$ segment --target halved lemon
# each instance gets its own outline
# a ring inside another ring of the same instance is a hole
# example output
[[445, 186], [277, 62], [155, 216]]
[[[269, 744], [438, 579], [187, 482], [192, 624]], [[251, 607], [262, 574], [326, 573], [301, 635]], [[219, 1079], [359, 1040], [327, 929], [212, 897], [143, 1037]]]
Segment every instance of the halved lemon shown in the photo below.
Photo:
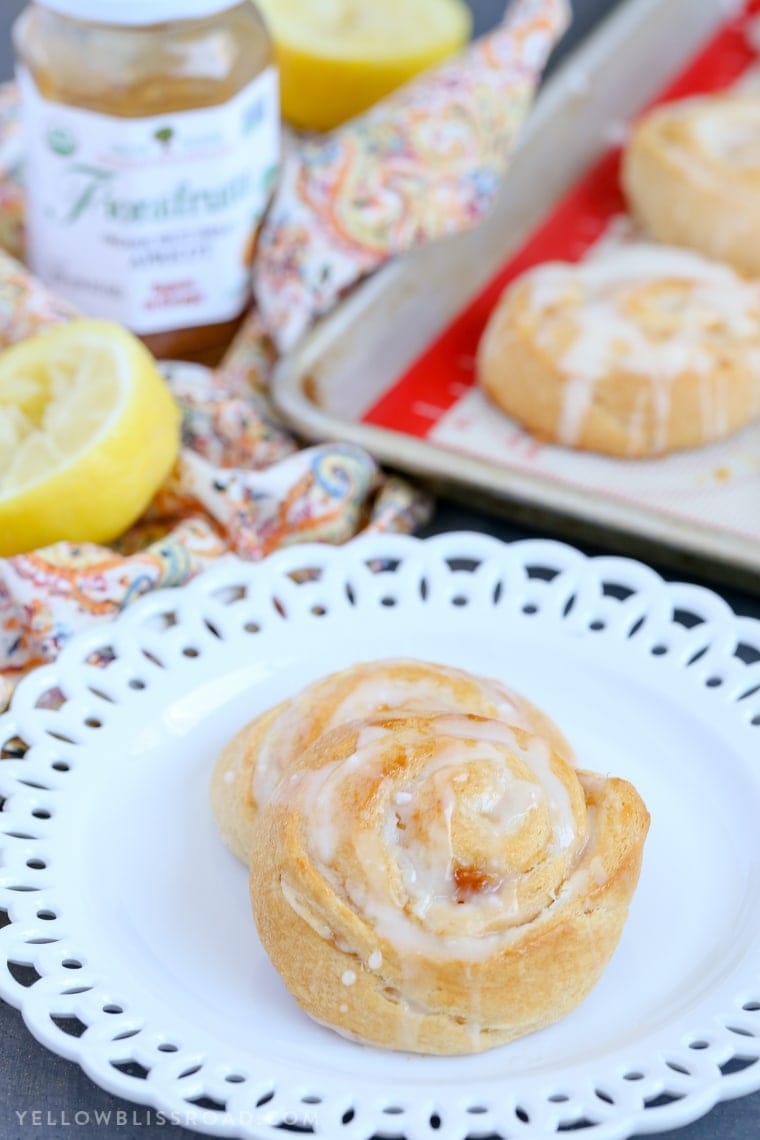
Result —
[[62, 540], [106, 543], [120, 535], [140, 516], [171, 469], [178, 453], [180, 413], [152, 356], [139, 340], [119, 326], [103, 321], [77, 320], [15, 345], [0, 354], [0, 557], [21, 553]]
[[320, 130], [330, 129], [361, 112], [422, 71], [461, 49], [471, 35], [472, 19], [464, 0], [258, 0], [258, 5], [268, 23], [274, 39], [281, 80], [282, 108], [285, 119], [296, 127]]

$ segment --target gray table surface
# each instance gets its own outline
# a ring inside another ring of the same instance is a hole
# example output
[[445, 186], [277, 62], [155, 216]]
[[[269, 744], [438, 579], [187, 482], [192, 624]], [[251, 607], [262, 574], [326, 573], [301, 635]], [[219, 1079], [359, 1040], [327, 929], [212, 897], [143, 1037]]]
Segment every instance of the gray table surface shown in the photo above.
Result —
[[[75, 1140], [96, 1137], [129, 1137], [138, 1140], [157, 1140], [168, 1135], [190, 1139], [198, 1134], [174, 1126], [158, 1124], [155, 1113], [109, 1096], [93, 1084], [76, 1065], [52, 1055], [31, 1037], [17, 1012], [0, 1001], [0, 1140], [27, 1140], [44, 1135], [60, 1135], [59, 1128], [71, 1129], [61, 1134]], [[659, 1134], [681, 1140], [757, 1140], [760, 1135], [760, 1093], [719, 1105], [698, 1122], [673, 1132]], [[428, 534], [457, 529], [485, 532], [507, 540], [527, 536], [530, 531], [465, 506], [442, 501]], [[614, 0], [575, 0], [576, 16], [573, 32], [563, 47], [568, 51], [600, 17], [617, 5]], [[0, 0], [0, 79], [10, 74], [12, 68], [9, 33], [11, 22], [24, 6], [24, 0]], [[476, 31], [485, 30], [504, 6], [502, 0], [470, 0], [476, 17]], [[760, 617], [760, 603], [747, 595], [719, 589], [738, 612]]]

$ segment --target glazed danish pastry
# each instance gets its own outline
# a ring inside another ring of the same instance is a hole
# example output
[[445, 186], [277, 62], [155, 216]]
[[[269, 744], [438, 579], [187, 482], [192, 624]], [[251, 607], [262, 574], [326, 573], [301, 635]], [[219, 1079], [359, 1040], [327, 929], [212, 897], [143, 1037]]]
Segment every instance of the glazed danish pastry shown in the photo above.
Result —
[[749, 276], [760, 276], [760, 95], [747, 93], [694, 98], [666, 104], [645, 115], [633, 132], [623, 163], [623, 183], [633, 215], [656, 240], [687, 247], [727, 263]]
[[385, 1048], [433, 1054], [462, 1054], [483, 1051], [554, 1022], [578, 1005], [598, 980], [618, 941], [638, 878], [649, 816], [635, 789], [627, 782], [574, 769], [557, 729], [522, 728], [479, 716], [451, 713], [368, 718], [331, 729], [296, 756], [257, 815], [252, 831], [250, 888], [256, 923], [263, 944], [291, 992], [308, 1014], [351, 1038]]
[[497, 681], [483, 679], [457, 669], [411, 660], [391, 660], [359, 664], [316, 682], [292, 698], [257, 717], [233, 738], [219, 756], [212, 775], [211, 792], [212, 810], [225, 843], [242, 862], [248, 863], [252, 828], [258, 805], [267, 801], [282, 774], [289, 770], [294, 760], [323, 733], [352, 720], [390, 712], [469, 712], [546, 732], [558, 752], [569, 756], [571, 748], [545, 716], [526, 700]]
[[479, 347], [478, 378], [487, 395], [501, 408], [539, 438], [562, 445], [625, 457], [645, 457], [700, 446], [728, 436], [760, 414], [760, 286], [746, 282], [730, 269], [688, 251], [644, 244], [620, 248], [579, 264], [549, 263], [527, 272], [509, 287], [493, 314]]

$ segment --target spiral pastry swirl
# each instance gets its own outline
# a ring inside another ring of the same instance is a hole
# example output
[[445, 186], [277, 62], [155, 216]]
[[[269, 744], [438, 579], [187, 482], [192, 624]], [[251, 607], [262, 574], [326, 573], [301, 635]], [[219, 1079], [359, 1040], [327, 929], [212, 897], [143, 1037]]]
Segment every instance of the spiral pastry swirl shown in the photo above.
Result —
[[616, 946], [638, 877], [649, 817], [635, 789], [626, 782], [576, 770], [562, 736], [545, 720], [523, 727], [482, 716], [445, 712], [372, 717], [330, 728], [288, 764], [267, 803], [259, 806], [252, 829], [250, 887], [255, 919], [263, 945], [291, 992], [310, 1015], [353, 1039], [388, 1048], [434, 1054], [480, 1052], [551, 1023], [573, 1009], [594, 986]]
[[631, 210], [640, 223], [656, 240], [693, 249], [717, 260], [727, 262], [740, 272], [756, 278], [760, 275], [760, 249], [757, 238], [760, 228], [760, 94], [747, 92], [691, 98], [666, 104], [646, 114], [636, 127], [623, 159], [623, 182]]
[[537, 436], [566, 446], [636, 459], [703, 445], [730, 435], [760, 415], [760, 289], [727, 267], [685, 250], [643, 243], [613, 250], [579, 264], [547, 263], [526, 272], [508, 287], [490, 320], [478, 352], [478, 372], [481, 385], [492, 400]]
[[211, 806], [224, 841], [241, 861], [248, 864], [252, 829], [259, 804], [267, 802], [280, 778], [298, 756], [325, 732], [348, 722], [386, 713], [459, 712], [506, 720], [519, 727], [539, 727], [554, 738], [554, 747], [569, 756], [570, 748], [553, 725], [531, 703], [496, 680], [479, 678], [461, 670], [414, 660], [392, 659], [360, 664], [320, 680], [292, 698], [263, 713], [242, 729], [221, 753], [212, 775]]

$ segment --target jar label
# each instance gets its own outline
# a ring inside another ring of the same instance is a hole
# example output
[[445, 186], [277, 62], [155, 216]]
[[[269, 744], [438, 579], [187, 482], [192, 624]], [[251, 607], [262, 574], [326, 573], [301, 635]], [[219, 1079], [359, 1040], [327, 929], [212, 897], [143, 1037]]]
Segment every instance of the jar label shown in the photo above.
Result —
[[31, 268], [55, 293], [74, 304], [84, 315], [117, 321], [142, 335], [227, 322], [242, 313], [250, 296], [251, 268], [258, 229], [276, 180], [280, 151], [278, 76], [271, 67], [225, 105], [140, 119], [114, 117], [51, 102], [43, 97], [27, 69], [18, 70], [24, 100], [27, 198], [28, 260]]

